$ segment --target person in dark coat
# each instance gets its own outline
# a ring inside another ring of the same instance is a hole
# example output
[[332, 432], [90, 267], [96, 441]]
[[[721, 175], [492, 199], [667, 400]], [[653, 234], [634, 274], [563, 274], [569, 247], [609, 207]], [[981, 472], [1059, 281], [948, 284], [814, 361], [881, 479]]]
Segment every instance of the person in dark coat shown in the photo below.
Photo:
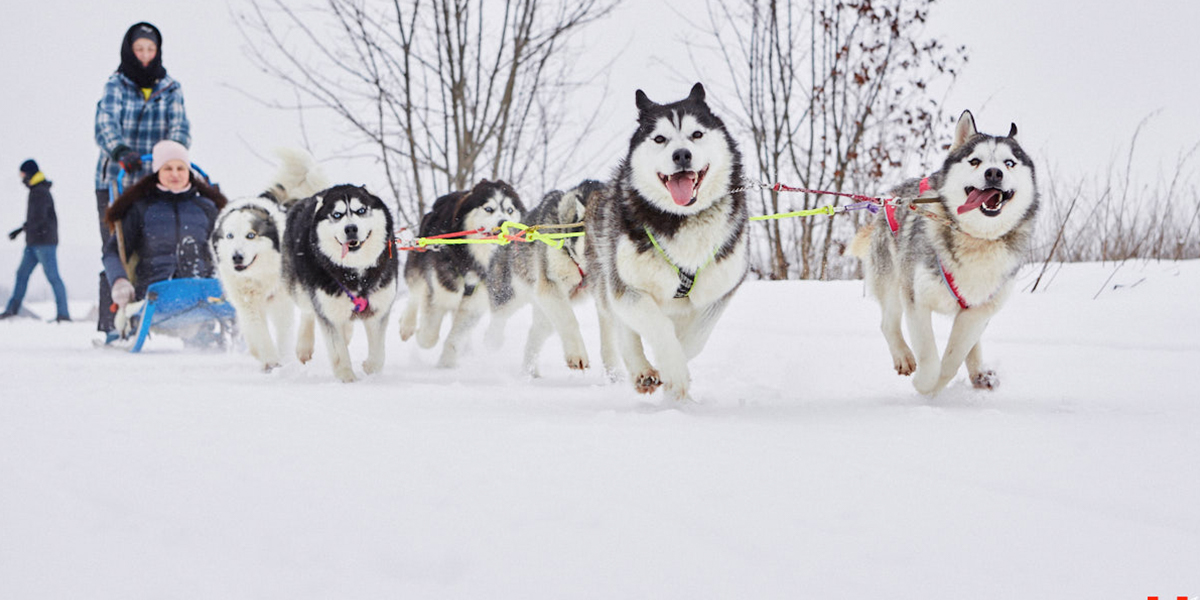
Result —
[[[212, 277], [215, 271], [207, 242], [215, 224], [218, 212], [228, 202], [219, 191], [206, 183], [191, 170], [187, 148], [176, 142], [164, 139], [153, 147], [152, 173], [120, 195], [106, 213], [106, 222], [114, 232], [104, 247], [103, 260], [107, 280], [111, 285], [113, 301], [119, 308], [144, 296], [148, 286], [159, 281], [177, 278]], [[128, 271], [135, 255], [137, 260], [132, 274]], [[119, 241], [123, 241], [124, 257]]]
[[[163, 40], [161, 32], [151, 23], [139, 22], [130, 27], [123, 37], [120, 50], [120, 64], [105, 83], [103, 94], [96, 108], [94, 136], [99, 150], [95, 176], [95, 187], [102, 247], [107, 243], [110, 235], [105, 216], [112, 198], [110, 192], [122, 169], [126, 172], [120, 187], [128, 187], [150, 172], [140, 158], [150, 152], [155, 144], [162, 140], [172, 140], [186, 146], [191, 145], [190, 124], [187, 117], [181, 84], [169, 75], [163, 65]], [[108, 278], [101, 272], [99, 291], [100, 312], [97, 327], [99, 331], [112, 331], [113, 315], [104, 309], [111, 303]]]
[[57, 310], [56, 321], [70, 321], [65, 288], [57, 268], [56, 251], [58, 242], [57, 221], [53, 198], [50, 191], [51, 184], [33, 159], [28, 159], [19, 168], [22, 181], [29, 189], [26, 220], [22, 226], [9, 233], [9, 240], [15, 240], [21, 233], [25, 233], [26, 245], [22, 260], [18, 269], [12, 295], [0, 319], [18, 315], [25, 295], [29, 278], [36, 266], [40, 263], [54, 293]]

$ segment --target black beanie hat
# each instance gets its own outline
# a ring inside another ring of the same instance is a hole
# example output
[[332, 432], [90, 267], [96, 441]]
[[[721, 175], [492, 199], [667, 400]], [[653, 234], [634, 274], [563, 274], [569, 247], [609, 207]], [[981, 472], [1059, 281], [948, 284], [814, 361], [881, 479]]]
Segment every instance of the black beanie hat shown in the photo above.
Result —
[[32, 159], [28, 159], [21, 164], [20, 168], [20, 172], [24, 174], [28, 178], [40, 171], [38, 164]]

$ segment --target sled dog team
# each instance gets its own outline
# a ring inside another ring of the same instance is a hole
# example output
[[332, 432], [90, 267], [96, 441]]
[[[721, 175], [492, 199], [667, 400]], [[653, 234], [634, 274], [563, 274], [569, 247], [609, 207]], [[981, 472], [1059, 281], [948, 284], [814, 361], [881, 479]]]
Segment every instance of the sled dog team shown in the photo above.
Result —
[[[220, 278], [250, 352], [269, 372], [293, 344], [293, 305], [301, 310], [294, 351], [301, 363], [313, 358], [314, 327], [319, 324], [335, 377], [348, 383], [356, 378], [347, 346], [356, 323], [362, 321], [369, 342], [363, 372], [378, 373], [385, 361], [385, 330], [399, 286], [401, 254], [407, 254], [403, 272], [409, 298], [399, 322], [400, 337], [427, 349], [437, 345], [446, 315], [452, 321], [438, 360], [439, 367], [454, 367], [469, 335], [486, 312], [492, 316], [484, 341], [493, 349], [503, 344], [506, 319], [527, 304], [534, 310], [522, 360], [524, 371], [536, 377], [538, 355], [551, 333], [558, 333], [566, 366], [580, 371], [592, 366], [572, 305], [589, 294], [595, 302], [601, 328], [600, 357], [605, 373], [615, 381], [623, 370], [638, 392], [650, 393], [661, 387], [670, 399], [689, 399], [689, 361], [699, 353], [748, 271], [748, 215], [741, 158], [731, 134], [706, 103], [704, 87], [697, 83], [684, 100], [658, 105], [639, 90], [635, 97], [639, 117], [627, 151], [609, 182], [585, 181], [570, 190], [550, 192], [530, 211], [507, 182], [482, 180], [472, 188], [440, 196], [420, 222], [419, 237], [499, 227], [506, 220], [547, 227], [583, 223], [584, 236], [567, 238], [560, 249], [541, 243], [450, 245], [436, 251], [404, 253], [393, 248], [394, 220], [386, 203], [360, 186], [329, 185], [306, 153], [282, 151], [283, 165], [272, 187], [260, 196], [236, 201], [223, 208], [211, 240]], [[882, 330], [898, 374], [912, 376], [916, 390], [936, 394], [952, 380], [965, 360], [972, 385], [992, 390], [1000, 381], [984, 366], [980, 339], [989, 319], [1006, 302], [1032, 233], [1038, 206], [1033, 163], [1016, 141], [1016, 125], [1003, 137], [977, 133], [972, 114], [964, 111], [957, 124], [949, 152], [939, 171], [891, 190], [896, 197], [933, 199], [918, 211], [905, 204], [887, 206], [860, 230], [848, 250], [863, 261], [867, 286], [882, 307]], [[952, 330], [941, 356], [931, 326], [933, 311], [954, 316]]]

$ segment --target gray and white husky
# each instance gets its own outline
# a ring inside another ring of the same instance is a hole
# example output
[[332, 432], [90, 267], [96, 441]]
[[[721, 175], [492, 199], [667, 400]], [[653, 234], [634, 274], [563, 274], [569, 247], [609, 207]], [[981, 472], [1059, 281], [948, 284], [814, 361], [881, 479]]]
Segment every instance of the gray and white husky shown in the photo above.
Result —
[[[935, 203], [922, 205], [940, 218], [934, 221], [904, 207], [882, 212], [858, 233], [848, 251], [862, 259], [868, 288], [882, 305], [882, 329], [898, 374], [913, 375], [913, 386], [922, 394], [935, 394], [949, 383], [965, 360], [971, 382], [976, 388], [993, 389], [1000, 383], [995, 373], [984, 367], [980, 338], [990, 318], [1000, 310], [1012, 291], [1014, 274], [1022, 264], [1034, 230], [1038, 201], [1033, 163], [1017, 142], [1015, 123], [1006, 137], [978, 134], [972, 114], [965, 110], [957, 123], [950, 151], [941, 169], [923, 180], [911, 180], [891, 191], [896, 196], [937, 198]], [[955, 316], [952, 330], [940, 360], [931, 320], [932, 311]], [[913, 346], [911, 351], [900, 329], [903, 314]]]
[[[512, 314], [527, 304], [533, 304], [533, 320], [525, 345], [523, 368], [528, 375], [537, 376], [537, 359], [543, 345], [551, 334], [557, 332], [561, 340], [564, 359], [569, 369], [583, 370], [589, 367], [589, 360], [578, 323], [571, 304], [585, 296], [585, 272], [583, 266], [586, 237], [564, 238], [562, 248], [554, 248], [542, 242], [508, 244], [497, 249], [490, 260], [487, 284], [492, 310], [491, 322], [485, 339], [490, 347], [499, 348], [503, 342], [505, 324]], [[557, 226], [580, 223], [593, 196], [603, 193], [604, 184], [590, 179], [566, 191], [553, 191], [545, 195], [540, 204], [524, 216], [524, 224]], [[573, 233], [580, 229], [547, 228], [544, 233]]]
[[[600, 313], [602, 357], [610, 374], [617, 370], [615, 349], [619, 352], [638, 392], [651, 393], [661, 385], [673, 399], [689, 398], [690, 373], [687, 364], [703, 348], [715, 324], [748, 272], [747, 209], [743, 193], [733, 189], [742, 182], [741, 160], [735, 142], [705, 102], [705, 89], [697, 83], [687, 98], [664, 106], [653, 102], [639, 89], [635, 95], [639, 121], [628, 151], [607, 191], [587, 207], [587, 276]], [[646, 358], [642, 343], [649, 345], [657, 364], [657, 369]]]
[[337, 185], [298, 202], [288, 210], [285, 235], [284, 272], [288, 288], [300, 309], [301, 317], [296, 352], [302, 364], [312, 358], [314, 346], [314, 323], [320, 323], [335, 376], [343, 382], [355, 381], [356, 377], [351, 363], [348, 346], [356, 320], [363, 322], [368, 342], [368, 355], [362, 366], [367, 375], [379, 372], [385, 363], [385, 328], [398, 288], [398, 260], [392, 248], [393, 218], [386, 204], [361, 186]]
[[[411, 252], [405, 265], [404, 276], [409, 289], [409, 299], [400, 322], [400, 337], [406, 341], [415, 334], [420, 348], [432, 348], [438, 342], [442, 321], [447, 313], [453, 314], [452, 325], [443, 347], [437, 366], [447, 368], [456, 366], [459, 353], [471, 331], [488, 308], [488, 296], [484, 288], [490, 258], [497, 246], [493, 244], [464, 244], [436, 247], [426, 252]], [[470, 190], [451, 193], [437, 199], [429, 212], [423, 216], [418, 235], [424, 237], [483, 228], [487, 233], [507, 221], [521, 218], [524, 208], [518, 195], [508, 183], [483, 179]], [[467, 238], [478, 238], [488, 234], [472, 234]]]
[[280, 365], [280, 350], [291, 343], [294, 312], [294, 304], [284, 284], [282, 250], [287, 208], [298, 199], [313, 195], [327, 185], [313, 158], [303, 150], [281, 149], [276, 152], [283, 161], [271, 187], [260, 196], [235, 200], [224, 207], [218, 217], [210, 241], [217, 268], [217, 274], [227, 298], [236, 311], [238, 327], [246, 342], [251, 355], [268, 371]]

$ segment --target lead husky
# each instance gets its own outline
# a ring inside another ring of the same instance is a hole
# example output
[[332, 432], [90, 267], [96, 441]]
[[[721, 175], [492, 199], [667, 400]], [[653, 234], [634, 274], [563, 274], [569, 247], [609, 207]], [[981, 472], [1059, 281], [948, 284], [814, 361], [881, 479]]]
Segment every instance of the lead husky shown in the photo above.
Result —
[[[238, 199], [226, 205], [218, 216], [210, 241], [217, 266], [217, 274], [226, 296], [236, 311], [238, 327], [245, 339], [250, 352], [262, 365], [265, 372], [280, 365], [280, 349], [290, 344], [294, 305], [283, 282], [281, 250], [286, 219], [284, 212], [295, 200], [309, 196], [326, 187], [324, 179], [311, 156], [301, 150], [281, 149], [277, 152], [282, 161], [273, 185], [258, 197]], [[275, 338], [271, 334], [269, 324], [274, 328]]]
[[363, 369], [368, 375], [381, 371], [385, 360], [385, 327], [397, 292], [398, 260], [390, 247], [393, 229], [392, 215], [385, 203], [362, 187], [340, 184], [296, 203], [288, 212], [285, 236], [284, 273], [290, 292], [302, 311], [296, 353], [303, 364], [312, 358], [314, 343], [314, 322], [321, 324], [335, 377], [347, 383], [356, 379], [350, 360], [348, 345], [355, 321], [361, 321], [366, 331], [369, 350]]
[[[465, 244], [436, 247], [429, 252], [411, 253], [405, 265], [404, 276], [409, 289], [409, 299], [400, 323], [400, 337], [406, 341], [416, 333], [420, 348], [432, 348], [438, 342], [442, 321], [447, 313], [453, 314], [453, 322], [438, 362], [439, 367], [448, 368], [456, 365], [459, 351], [467, 336], [487, 309], [488, 303], [486, 291], [476, 289], [485, 282], [489, 259], [496, 246], [492, 244]], [[524, 210], [520, 198], [510, 185], [502, 181], [493, 182], [483, 179], [470, 190], [451, 193], [437, 199], [429, 212], [422, 219], [419, 235], [423, 237], [483, 228], [487, 232], [499, 226], [506, 220], [520, 218]], [[481, 233], [466, 237], [478, 238], [487, 234]]]
[[[617, 368], [612, 348], [615, 341], [637, 391], [650, 394], [662, 384], [671, 398], [687, 399], [690, 380], [687, 361], [699, 353], [726, 305], [747, 274], [747, 212], [743, 192], [731, 190], [743, 180], [739, 152], [720, 119], [709, 110], [702, 85], [696, 84], [687, 99], [663, 106], [650, 101], [640, 89], [635, 94], [639, 125], [607, 193], [588, 207], [586, 219], [589, 284], [596, 299], [601, 318], [603, 359], [610, 374]], [[649, 345], [659, 366], [656, 370], [645, 357], [642, 341]]]
[[[1006, 137], [978, 134], [971, 112], [965, 110], [958, 122], [948, 157], [940, 170], [924, 180], [911, 180], [891, 191], [898, 196], [912, 198], [921, 195], [938, 199], [930, 210], [953, 225], [936, 222], [907, 209], [897, 209], [891, 218], [886, 210], [859, 231], [849, 250], [863, 260], [867, 286], [880, 302], [883, 314], [881, 327], [899, 375], [914, 374], [913, 385], [922, 394], [935, 394], [949, 383], [965, 359], [971, 383], [978, 388], [993, 389], [1000, 383], [995, 373], [983, 367], [980, 337], [990, 318], [1004, 305], [1013, 287], [1013, 276], [1021, 265], [1032, 236], [1038, 203], [1033, 163], [1017, 142], [1015, 123]], [[940, 361], [931, 321], [933, 310], [956, 317], [944, 353]], [[901, 331], [901, 314], [906, 319], [914, 350], [910, 350]]]
[[[564, 238], [562, 248], [554, 248], [544, 243], [516, 243], [503, 246], [496, 250], [491, 259], [487, 283], [493, 316], [485, 339], [491, 348], [502, 346], [505, 324], [510, 316], [529, 302], [534, 306], [533, 320], [525, 346], [523, 368], [530, 376], [537, 376], [537, 358], [547, 338], [556, 330], [561, 340], [564, 359], [570, 369], [583, 370], [589, 367], [587, 353], [571, 303], [584, 296], [585, 272], [582, 266], [586, 237]], [[604, 185], [598, 181], [587, 180], [566, 192], [552, 191], [523, 218], [527, 225], [568, 225], [580, 222], [592, 197], [603, 192]], [[546, 233], [567, 233], [579, 230], [545, 229]]]

